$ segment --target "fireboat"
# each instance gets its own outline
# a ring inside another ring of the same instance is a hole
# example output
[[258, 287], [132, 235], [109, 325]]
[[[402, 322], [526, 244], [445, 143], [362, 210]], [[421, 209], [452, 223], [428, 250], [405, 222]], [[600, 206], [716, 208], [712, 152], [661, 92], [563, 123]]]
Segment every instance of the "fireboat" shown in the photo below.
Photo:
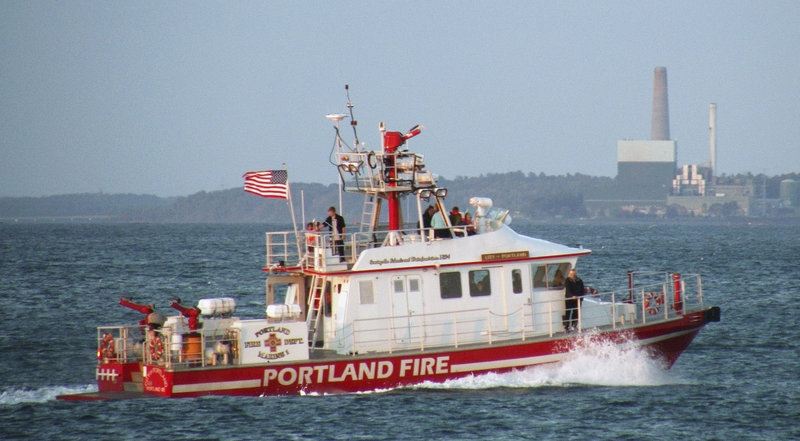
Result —
[[[266, 316], [255, 318], [236, 317], [236, 300], [228, 297], [200, 299], [195, 307], [173, 299], [169, 305], [178, 313], [167, 317], [150, 304], [140, 304], [125, 296], [119, 303], [143, 315], [138, 323], [97, 327], [96, 392], [58, 396], [63, 400], [97, 400], [148, 397], [193, 397], [209, 395], [251, 396], [344, 393], [392, 389], [427, 382], [442, 382], [467, 376], [506, 372], [564, 360], [582, 336], [616, 344], [635, 343], [669, 369], [706, 324], [720, 320], [720, 308], [704, 305], [701, 278], [698, 274], [622, 272], [620, 289], [599, 292], [591, 287], [577, 304], [575, 327], [567, 327], [565, 277], [589, 251], [518, 234], [510, 226], [509, 210], [494, 207], [490, 198], [472, 197], [469, 202], [474, 211], [474, 222], [454, 226], [446, 214], [435, 229], [423, 218], [429, 205], [442, 214], [448, 213], [445, 201], [448, 189], [438, 186], [435, 175], [427, 169], [422, 155], [409, 151], [408, 141], [422, 132], [421, 124], [405, 132], [391, 131], [380, 123], [381, 150], [368, 150], [359, 144], [348, 91], [348, 104], [355, 140], [352, 147], [343, 142], [338, 123], [348, 115], [327, 115], [335, 123], [336, 141], [333, 156], [343, 190], [364, 195], [363, 212], [358, 230], [337, 236], [337, 231], [286, 231], [266, 233]], [[404, 200], [416, 207], [417, 214], [403, 216]], [[388, 226], [380, 225], [383, 204], [387, 206]]]

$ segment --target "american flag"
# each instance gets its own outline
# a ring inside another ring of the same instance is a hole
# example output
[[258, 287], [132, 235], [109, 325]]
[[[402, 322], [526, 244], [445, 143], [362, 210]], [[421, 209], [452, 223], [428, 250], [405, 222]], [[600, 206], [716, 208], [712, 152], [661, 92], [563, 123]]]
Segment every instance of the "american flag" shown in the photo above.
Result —
[[263, 171], [246, 172], [243, 176], [245, 178], [244, 191], [268, 198], [275, 198], [288, 199], [288, 178], [286, 170], [269, 170]]

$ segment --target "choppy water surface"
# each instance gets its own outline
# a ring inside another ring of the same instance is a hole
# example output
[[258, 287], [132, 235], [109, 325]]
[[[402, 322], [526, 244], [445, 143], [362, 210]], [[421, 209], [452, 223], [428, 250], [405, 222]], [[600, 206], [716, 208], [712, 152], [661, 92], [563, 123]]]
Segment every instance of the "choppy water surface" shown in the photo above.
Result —
[[0, 224], [0, 310], [5, 318], [0, 338], [0, 439], [324, 439], [349, 440], [438, 439], [623, 439], [800, 439], [800, 364], [799, 360], [800, 230], [792, 226], [732, 225], [543, 225], [515, 226], [519, 231], [553, 241], [593, 249], [593, 254], [579, 263], [578, 272], [587, 283], [606, 290], [624, 286], [627, 269], [672, 271], [703, 274], [705, 302], [722, 307], [722, 322], [708, 325], [670, 371], [665, 371], [634, 348], [593, 346], [573, 354], [566, 363], [499, 375], [491, 374], [438, 384], [352, 395], [245, 398], [219, 397], [175, 400], [151, 399], [96, 403], [56, 402], [55, 395], [94, 390], [95, 325], [138, 321], [137, 313], [116, 305], [121, 294], [168, 311], [168, 299], [179, 297], [189, 304], [205, 297], [231, 296], [238, 299], [238, 314], [244, 317], [262, 317], [264, 308], [264, 225], [178, 225]]

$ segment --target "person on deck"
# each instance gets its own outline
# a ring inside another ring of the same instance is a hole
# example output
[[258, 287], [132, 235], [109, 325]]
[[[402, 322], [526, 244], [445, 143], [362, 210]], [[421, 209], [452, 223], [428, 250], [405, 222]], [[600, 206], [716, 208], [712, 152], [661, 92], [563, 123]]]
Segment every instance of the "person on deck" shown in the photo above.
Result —
[[314, 222], [308, 222], [306, 226], [307, 251], [312, 254], [315, 242], [315, 238], [314, 233], [316, 233], [314, 226]]
[[431, 228], [431, 223], [433, 215], [435, 212], [434, 206], [431, 205], [426, 208], [422, 215], [422, 227], [423, 229], [427, 229]]
[[452, 226], [456, 226], [461, 225], [462, 221], [462, 216], [457, 206], [454, 206], [451, 210], [449, 217], [450, 223]]
[[576, 270], [572, 267], [569, 271], [567, 279], [564, 281], [565, 293], [565, 314], [563, 320], [565, 331], [572, 331], [576, 330], [578, 319], [578, 312], [584, 292], [584, 284], [581, 278], [577, 276]]
[[327, 226], [332, 235], [332, 239], [334, 246], [334, 253], [340, 256], [340, 262], [345, 262], [344, 242], [345, 222], [343, 217], [336, 213], [335, 207], [331, 206], [328, 210], [329, 216], [323, 221], [323, 225]]
[[[454, 206], [449, 214], [450, 225], [453, 227], [458, 227], [462, 225], [462, 216], [457, 206]], [[454, 230], [453, 233], [457, 236], [464, 236], [463, 232], [458, 230]]]
[[463, 217], [461, 225], [466, 226], [467, 236], [471, 236], [476, 234], [476, 229], [474, 224], [470, 213], [466, 212]]
[[432, 215], [431, 225], [434, 230], [434, 237], [439, 238], [452, 238], [451, 232], [448, 228], [444, 220], [444, 216], [438, 206], [434, 208], [435, 212], [433, 216]]

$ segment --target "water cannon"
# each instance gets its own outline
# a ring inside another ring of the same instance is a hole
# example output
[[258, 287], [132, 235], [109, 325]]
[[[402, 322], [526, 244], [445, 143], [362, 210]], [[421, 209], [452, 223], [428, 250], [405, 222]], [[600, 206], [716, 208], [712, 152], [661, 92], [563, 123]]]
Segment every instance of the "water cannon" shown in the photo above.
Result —
[[384, 150], [388, 153], [393, 153], [409, 139], [419, 134], [424, 127], [424, 126], [420, 124], [416, 125], [404, 134], [405, 133], [390, 131], [385, 131], [385, 126], [382, 122], [379, 127], [383, 133], [384, 145]]
[[143, 305], [145, 304], [138, 304], [133, 302], [131, 297], [123, 296], [120, 299], [120, 305], [124, 306], [139, 312], [146, 315], [155, 311], [154, 304]]
[[191, 331], [196, 331], [199, 327], [199, 322], [197, 317], [199, 316], [201, 312], [199, 308], [193, 307], [187, 307], [181, 304], [181, 300], [180, 297], [175, 299], [171, 300], [170, 307], [180, 312], [180, 314], [188, 319], [188, 326]]
[[123, 296], [120, 299], [120, 305], [127, 307], [143, 314], [147, 317], [139, 321], [139, 324], [143, 326], [147, 325], [151, 327], [159, 327], [163, 325], [166, 319], [163, 315], [155, 311], [155, 308], [153, 304], [140, 304], [133, 302], [131, 297]]
[[424, 127], [422, 124], [418, 124], [413, 127], [405, 134], [403, 136], [404, 139], [407, 140], [419, 134]]

